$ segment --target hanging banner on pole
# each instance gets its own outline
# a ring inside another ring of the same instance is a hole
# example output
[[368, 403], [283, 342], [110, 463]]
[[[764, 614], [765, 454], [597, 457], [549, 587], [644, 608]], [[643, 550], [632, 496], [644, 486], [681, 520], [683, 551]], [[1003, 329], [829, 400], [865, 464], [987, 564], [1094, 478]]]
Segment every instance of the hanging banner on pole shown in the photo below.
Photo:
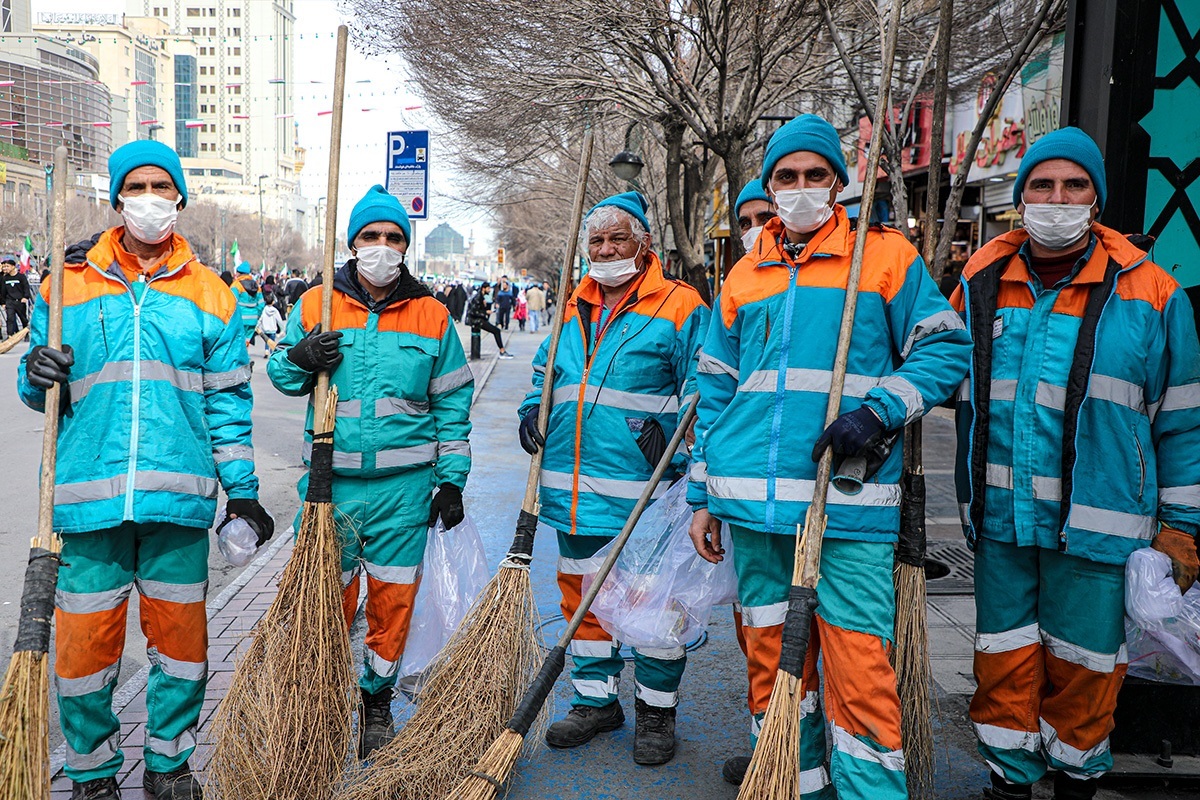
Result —
[[386, 190], [401, 202], [411, 219], [427, 220], [429, 131], [396, 131], [387, 134], [387, 171]]

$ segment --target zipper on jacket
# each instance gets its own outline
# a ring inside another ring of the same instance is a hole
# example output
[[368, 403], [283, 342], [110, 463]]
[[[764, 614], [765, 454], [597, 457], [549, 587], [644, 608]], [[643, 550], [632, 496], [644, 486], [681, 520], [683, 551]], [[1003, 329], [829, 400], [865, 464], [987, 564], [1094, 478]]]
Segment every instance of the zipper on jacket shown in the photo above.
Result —
[[790, 344], [791, 326], [793, 310], [793, 298], [798, 268], [794, 264], [789, 266], [789, 283], [785, 298], [785, 304], [777, 372], [777, 381], [767, 468], [765, 526], [768, 532], [774, 532], [774, 523], [776, 500], [776, 488], [779, 438], [782, 421], [783, 406], [786, 392], [787, 364]]
[[137, 467], [137, 451], [140, 423], [140, 374], [141, 352], [141, 325], [140, 312], [148, 287], [145, 282], [144, 275], [139, 275], [137, 280], [142, 286], [140, 297], [133, 285], [129, 286], [131, 301], [133, 305], [133, 365], [131, 387], [132, 394], [129, 463], [127, 474], [125, 505], [123, 519], [131, 522], [134, 518], [134, 496]]
[[1132, 428], [1133, 440], [1136, 448], [1139, 462], [1139, 480], [1137, 500], [1140, 502], [1143, 498], [1145, 485], [1146, 473], [1146, 462], [1142, 446], [1137, 436], [1136, 424]]

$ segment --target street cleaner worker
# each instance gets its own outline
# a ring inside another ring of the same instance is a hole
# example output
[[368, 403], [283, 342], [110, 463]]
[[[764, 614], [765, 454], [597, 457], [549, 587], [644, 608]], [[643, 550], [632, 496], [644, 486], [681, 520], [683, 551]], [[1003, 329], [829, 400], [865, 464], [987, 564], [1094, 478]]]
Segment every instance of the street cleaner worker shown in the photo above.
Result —
[[[597, 571], [592, 557], [619, 533], [663, 454], [694, 389], [695, 356], [708, 318], [708, 309], [692, 286], [666, 278], [653, 250], [644, 197], [632, 191], [601, 200], [585, 215], [580, 244], [588, 250], [589, 271], [568, 301], [553, 375], [553, 405], [544, 442], [536, 429], [550, 339], [544, 341], [533, 361], [532, 388], [519, 409], [521, 443], [528, 453], [546, 446], [541, 475], [540, 520], [556, 530], [559, 549], [558, 577], [563, 615], [570, 620], [580, 603], [584, 576]], [[548, 727], [546, 742], [557, 749], [575, 747], [622, 726], [625, 718], [618, 699], [618, 682], [624, 663], [619, 646], [589, 612], [571, 644], [573, 696], [569, 715]], [[675, 712], [686, 659], [683, 647], [659, 650], [635, 649], [636, 715], [634, 762], [645, 765], [665, 764], [675, 753]], [[683, 454], [677, 457], [677, 475], [687, 470]], [[665, 491], [672, 480], [664, 478], [655, 495]]]
[[[967, 369], [971, 346], [962, 321], [940, 294], [915, 249], [899, 231], [878, 227], [868, 231], [841, 415], [826, 429], [825, 416], [856, 228], [835, 198], [848, 181], [839, 134], [826, 120], [805, 113], [782, 126], [767, 144], [761, 180], [780, 216], [767, 222], [753, 249], [735, 265], [725, 283], [696, 368], [700, 406], [688, 499], [695, 510], [691, 534], [699, 553], [712, 562], [721, 560], [720, 521], [730, 523], [748, 653], [752, 745], [756, 742], [777, 671], [797, 534], [811, 502], [818, 461], [827, 444], [838, 460], [875, 451], [881, 438], [896, 433], [950, 396]], [[816, 611], [804, 670], [800, 762], [800, 794], [809, 800], [842, 800], [896, 800], [907, 796], [896, 680], [888, 659], [894, 633], [893, 551], [899, 524], [901, 445], [898, 439], [888, 457], [855, 495], [830, 487]], [[725, 780], [740, 785], [750, 758], [736, 755], [723, 765]], [[823, 658], [824, 708], [818, 693], [818, 657]], [[826, 716], [832, 736], [832, 754], [826, 767]]]
[[1097, 779], [1113, 767], [1108, 738], [1127, 663], [1124, 623], [1125, 562], [1133, 552], [1148, 545], [1170, 556], [1180, 592], [1192, 586], [1198, 571], [1194, 536], [1200, 531], [1200, 355], [1190, 302], [1177, 282], [1147, 257], [1143, 244], [1097, 222], [1107, 198], [1105, 168], [1098, 146], [1081, 129], [1065, 128], [1041, 137], [1024, 155], [1015, 181], [1013, 201], [1025, 227], [996, 237], [969, 260], [952, 299], [976, 341], [973, 362], [958, 397], [958, 495], [967, 542], [974, 548], [977, 626], [974, 671], [978, 686], [969, 709], [980, 752], [992, 770], [988, 796], [998, 800], [1030, 799], [1032, 786], [1051, 769], [1058, 800], [1086, 800], [1095, 796]]
[[[320, 329], [322, 288], [307, 290], [289, 315], [286, 334], [267, 363], [268, 376], [279, 391], [292, 396], [311, 395], [319, 371], [328, 370], [339, 397], [334, 435], [332, 499], [343, 540], [344, 607], [348, 626], [357, 609], [360, 571], [366, 571], [366, 612], [365, 665], [359, 680], [364, 707], [359, 730], [359, 756], [364, 759], [394, 736], [391, 702], [410, 624], [429, 528], [440, 519], [450, 529], [464, 520], [462, 493], [470, 467], [469, 412], [475, 382], [447, 308], [408, 271], [403, 260], [411, 238], [411, 222], [398, 200], [376, 184], [353, 208], [346, 237], [354, 256], [335, 274], [331, 329]], [[304, 461], [309, 462], [314, 411], [310, 401], [305, 428]], [[299, 481], [299, 497], [307, 495], [308, 474]]]
[[744, 251], [748, 253], [752, 251], [757, 240], [767, 222], [777, 216], [770, 199], [764, 189], [760, 178], [756, 176], [742, 188], [735, 202], [735, 214], [738, 221], [740, 236]]
[[237, 301], [241, 320], [244, 328], [247, 347], [251, 345], [255, 336], [255, 332], [265, 304], [258, 282], [252, 277], [250, 264], [244, 260], [237, 268], [237, 275], [230, 287], [234, 294]]
[[57, 589], [55, 687], [67, 750], [65, 773], [72, 779], [74, 800], [107, 800], [121, 796], [115, 778], [124, 760], [112, 700], [124, 645], [126, 612], [131, 589], [137, 585], [149, 664], [143, 788], [158, 800], [200, 799], [202, 790], [188, 767], [206, 688], [208, 532], [216, 514], [218, 486], [228, 494], [227, 516], [242, 517], [259, 530], [260, 544], [272, 535], [275, 524], [259, 503], [252, 448], [250, 368], [236, 300], [218, 276], [198, 261], [186, 240], [172, 230], [189, 197], [178, 155], [163, 143], [140, 140], [118, 148], [109, 159], [112, 204], [125, 223], [100, 234], [83, 263], [69, 263], [64, 271], [63, 351], [46, 348], [49, 286], [45, 281], [32, 318], [32, 345], [19, 367], [19, 394], [27, 406], [42, 411], [47, 387], [62, 383], [61, 423], [56, 474], [54, 526], [64, 541]]

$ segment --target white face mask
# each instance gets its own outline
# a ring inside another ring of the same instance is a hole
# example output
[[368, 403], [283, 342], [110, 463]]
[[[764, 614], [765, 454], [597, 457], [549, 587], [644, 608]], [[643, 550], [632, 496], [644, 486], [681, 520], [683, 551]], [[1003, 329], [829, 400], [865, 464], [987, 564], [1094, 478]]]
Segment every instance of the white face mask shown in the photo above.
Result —
[[389, 285], [399, 277], [401, 267], [405, 255], [385, 245], [376, 245], [359, 248], [356, 253], [358, 274], [371, 285], [382, 288]]
[[638, 273], [637, 258], [641, 248], [639, 243], [638, 250], [632, 258], [601, 262], [590, 261], [588, 274], [599, 284], [609, 287], [619, 286], [627, 282], [630, 278]]
[[774, 192], [778, 214], [787, 229], [795, 233], [810, 233], [821, 227], [834, 213], [830, 201], [831, 187], [792, 190], [779, 190]]
[[127, 198], [119, 194], [117, 199], [123, 203], [121, 214], [128, 232], [138, 241], [148, 244], [159, 244], [170, 237], [177, 221], [178, 213], [177, 206], [182, 197], [172, 201], [152, 193], [146, 193]]
[[741, 239], [745, 251], [750, 252], [753, 248], [757, 240], [763, 229], [763, 226], [756, 226], [751, 228], [741, 235]]
[[1034, 242], [1050, 250], [1062, 250], [1079, 241], [1090, 228], [1092, 204], [1088, 205], [1076, 204], [1032, 204], [1026, 203], [1023, 215], [1024, 226]]

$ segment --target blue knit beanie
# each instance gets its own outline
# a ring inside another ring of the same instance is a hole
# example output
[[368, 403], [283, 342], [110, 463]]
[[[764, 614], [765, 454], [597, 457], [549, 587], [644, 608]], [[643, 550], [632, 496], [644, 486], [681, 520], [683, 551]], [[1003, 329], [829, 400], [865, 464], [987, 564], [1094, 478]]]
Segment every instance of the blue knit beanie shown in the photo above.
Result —
[[237, 274], [244, 274], [248, 275], [251, 274], [251, 266], [248, 261], [243, 261], [237, 266], [236, 271]]
[[1013, 190], [1013, 206], [1018, 206], [1022, 201], [1022, 196], [1026, 182], [1032, 170], [1039, 164], [1052, 159], [1066, 159], [1079, 165], [1089, 174], [1097, 194], [1097, 213], [1103, 210], [1107, 195], [1106, 172], [1101, 151], [1093, 139], [1084, 131], [1076, 127], [1065, 127], [1047, 134], [1038, 139], [1026, 152], [1019, 167]]
[[741, 191], [736, 200], [734, 211], [736, 216], [740, 212], [740, 208], [746, 203], [751, 201], [758, 200], [764, 201], [770, 203], [770, 199], [763, 188], [762, 182], [758, 179], [754, 179], [747, 183]]
[[108, 169], [110, 177], [110, 203], [115, 210], [126, 176], [133, 170], [143, 166], [154, 166], [163, 169], [170, 175], [186, 206], [188, 193], [181, 163], [179, 157], [175, 151], [164, 143], [153, 140], [139, 140], [122, 145], [109, 156]]
[[645, 198], [639, 192], [631, 191], [625, 193], [614, 195], [600, 201], [585, 215], [585, 219], [601, 207], [612, 206], [620, 209], [628, 213], [638, 220], [647, 232], [651, 232], [651, 227], [645, 214], [648, 204]]
[[769, 183], [774, 167], [784, 156], [801, 151], [813, 152], [827, 160], [844, 186], [850, 183], [845, 162], [845, 158], [837, 131], [828, 121], [814, 114], [801, 114], [779, 128], [769, 140], [765, 153], [761, 184], [765, 191]]
[[354, 207], [349, 220], [347, 244], [352, 246], [356, 237], [367, 225], [377, 222], [393, 222], [402, 229], [407, 243], [411, 244], [411, 224], [407, 213], [397, 198], [387, 193], [382, 185], [376, 184], [370, 188]]

